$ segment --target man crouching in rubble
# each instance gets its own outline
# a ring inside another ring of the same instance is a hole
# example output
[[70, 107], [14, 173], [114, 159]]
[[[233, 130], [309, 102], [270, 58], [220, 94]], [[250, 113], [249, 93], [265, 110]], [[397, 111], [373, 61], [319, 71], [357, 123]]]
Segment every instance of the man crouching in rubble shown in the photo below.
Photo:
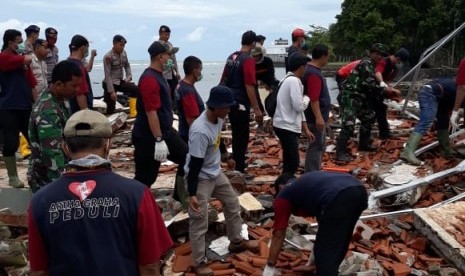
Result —
[[29, 251], [31, 275], [160, 275], [160, 257], [173, 243], [165, 226], [155, 202], [148, 188], [140, 182], [119, 176], [111, 171], [111, 164], [108, 158], [111, 142], [112, 129], [109, 121], [103, 114], [90, 110], [81, 110], [70, 117], [64, 128], [65, 145], [64, 150], [71, 160], [65, 168], [65, 173], [57, 180], [42, 188], [33, 196], [29, 213]]
[[367, 194], [363, 185], [352, 175], [339, 173], [319, 171], [314, 171], [305, 174], [296, 179], [285, 176], [281, 176], [275, 181], [276, 197], [274, 204], [275, 215], [273, 228], [273, 233], [267, 265], [263, 273], [264, 276], [270, 276], [276, 273], [275, 266], [284, 241], [289, 219], [291, 214], [299, 216], [315, 216], [318, 222], [318, 230], [312, 254], [310, 260], [314, 259], [316, 270], [316, 275], [327, 276], [338, 275], [338, 269], [346, 254], [355, 225], [363, 210], [367, 208]]
[[209, 98], [206, 103], [208, 109], [201, 114], [193, 123], [189, 131], [189, 153], [186, 160], [186, 167], [189, 198], [189, 236], [191, 244], [193, 261], [197, 275], [205, 276], [213, 275], [213, 271], [206, 265], [207, 261], [205, 250], [205, 235], [208, 229], [208, 202], [211, 197], [215, 197], [223, 203], [228, 239], [230, 240], [229, 251], [235, 253], [246, 250], [256, 251], [258, 247], [257, 241], [246, 241], [241, 237], [242, 220], [240, 216], [240, 207], [237, 195], [226, 176], [221, 172], [221, 159], [228, 162], [229, 168], [234, 168], [234, 160], [229, 157], [221, 140], [221, 132], [224, 118], [235, 103], [231, 89], [225, 86], [216, 86], [211, 89]]

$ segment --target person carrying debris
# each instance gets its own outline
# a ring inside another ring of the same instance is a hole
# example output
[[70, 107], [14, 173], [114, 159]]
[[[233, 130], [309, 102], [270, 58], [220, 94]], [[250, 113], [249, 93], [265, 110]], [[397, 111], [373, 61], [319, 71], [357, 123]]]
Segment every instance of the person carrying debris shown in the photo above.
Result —
[[436, 125], [437, 137], [442, 153], [447, 158], [453, 157], [453, 152], [451, 148], [449, 136], [449, 115], [453, 109], [456, 96], [456, 84], [454, 79], [436, 79], [422, 86], [418, 94], [418, 99], [420, 107], [420, 119], [414, 130], [410, 136], [403, 151], [400, 156], [401, 159], [413, 165], [421, 165], [421, 161], [415, 156], [415, 152], [422, 137], [431, 127], [435, 118], [437, 119]]
[[235, 253], [247, 250], [256, 251], [258, 247], [258, 242], [244, 240], [241, 235], [242, 221], [240, 214], [241, 209], [239, 203], [238, 197], [228, 179], [221, 170], [221, 160], [227, 162], [229, 168], [234, 168], [235, 162], [229, 155], [221, 140], [221, 132], [224, 119], [232, 106], [236, 105], [233, 94], [230, 88], [221, 85], [212, 88], [206, 104], [207, 108], [193, 123], [189, 131], [189, 152], [187, 156], [185, 170], [187, 174], [187, 178], [189, 197], [189, 235], [192, 251], [192, 257], [197, 275], [202, 276], [213, 275], [213, 271], [207, 266], [207, 259], [205, 249], [205, 235], [208, 229], [208, 202], [212, 196], [223, 202], [227, 235], [230, 242], [229, 251]]
[[318, 171], [312, 171], [296, 179], [288, 176], [281, 176], [275, 181], [276, 197], [273, 204], [275, 213], [273, 228], [273, 233], [268, 260], [263, 275], [268, 276], [275, 275], [276, 270], [275, 266], [284, 241], [289, 220], [291, 214], [298, 216], [315, 216], [318, 222], [318, 231], [309, 264], [314, 261], [316, 268], [316, 275], [327, 276], [338, 275], [338, 269], [346, 254], [355, 225], [361, 214], [368, 206], [368, 196], [363, 184], [352, 175], [332, 172]]
[[342, 93], [342, 107], [343, 111], [341, 115], [342, 123], [342, 128], [336, 146], [336, 160], [346, 162], [352, 161], [352, 157], [347, 152], [346, 146], [351, 136], [353, 136], [355, 129], [355, 124], [357, 117], [360, 121], [360, 128], [358, 149], [362, 151], [372, 151], [377, 149], [370, 144], [371, 129], [375, 119], [375, 113], [373, 105], [380, 93], [379, 86], [375, 78], [375, 66], [382, 58], [388, 54], [388, 47], [380, 43], [375, 43], [370, 49], [369, 56], [362, 59], [351, 72]]
[[71, 116], [64, 127], [65, 151], [71, 160], [66, 167], [65, 173], [57, 180], [42, 188], [33, 196], [29, 210], [29, 254], [31, 275], [160, 275], [160, 258], [173, 244], [150, 190], [140, 182], [117, 175], [111, 171], [111, 164], [108, 157], [111, 146], [112, 127], [105, 115], [93, 110], [81, 110]]

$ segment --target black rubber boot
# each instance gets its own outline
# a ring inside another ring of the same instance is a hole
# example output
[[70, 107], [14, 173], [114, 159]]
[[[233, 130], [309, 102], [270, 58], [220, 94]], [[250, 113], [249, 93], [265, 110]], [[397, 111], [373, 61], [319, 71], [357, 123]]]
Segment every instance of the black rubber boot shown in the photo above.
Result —
[[338, 161], [345, 162], [349, 162], [353, 160], [352, 156], [347, 152], [347, 145], [348, 139], [340, 136], [338, 140], [337, 139], [336, 150], [336, 160]]
[[371, 131], [362, 131], [361, 129], [359, 137], [359, 141], [358, 150], [361, 151], [375, 151], [377, 148], [371, 145], [371, 141], [370, 137], [371, 135]]

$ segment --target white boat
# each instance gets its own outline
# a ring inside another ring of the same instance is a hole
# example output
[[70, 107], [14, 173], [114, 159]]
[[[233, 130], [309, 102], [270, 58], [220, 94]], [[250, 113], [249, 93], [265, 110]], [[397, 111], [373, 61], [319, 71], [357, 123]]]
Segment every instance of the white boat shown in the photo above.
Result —
[[287, 51], [290, 45], [289, 44], [289, 40], [280, 38], [276, 40], [271, 44], [272, 45], [266, 46], [266, 55], [272, 59], [275, 66], [284, 66], [285, 62], [285, 58], [287, 55]]

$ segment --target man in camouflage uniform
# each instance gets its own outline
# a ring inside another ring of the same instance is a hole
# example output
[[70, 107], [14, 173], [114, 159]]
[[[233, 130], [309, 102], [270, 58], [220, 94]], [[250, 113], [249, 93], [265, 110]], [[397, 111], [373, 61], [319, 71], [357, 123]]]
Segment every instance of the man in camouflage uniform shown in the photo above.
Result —
[[70, 116], [70, 112], [64, 105], [64, 99], [68, 99], [75, 96], [79, 88], [81, 81], [81, 71], [77, 65], [68, 61], [60, 61], [54, 68], [52, 72], [52, 80], [48, 89], [43, 91], [40, 97], [34, 105], [30, 119], [29, 128], [29, 132], [31, 151], [31, 157], [28, 172], [28, 182], [32, 191], [35, 192], [40, 188], [57, 179], [60, 175], [66, 163], [66, 156], [62, 150], [63, 142], [63, 129], [67, 120]]
[[354, 132], [356, 117], [361, 121], [360, 128], [358, 149], [362, 151], [371, 151], [376, 149], [370, 145], [370, 137], [372, 125], [375, 121], [375, 112], [373, 108], [373, 104], [376, 97], [380, 96], [379, 86], [375, 77], [375, 66], [382, 58], [388, 54], [388, 47], [380, 43], [377, 43], [372, 46], [368, 57], [362, 59], [351, 72], [346, 85], [342, 93], [342, 102], [343, 110], [341, 118], [342, 120], [342, 128], [337, 142], [336, 151], [336, 160], [347, 162], [353, 159], [347, 152], [346, 146], [348, 141]]

